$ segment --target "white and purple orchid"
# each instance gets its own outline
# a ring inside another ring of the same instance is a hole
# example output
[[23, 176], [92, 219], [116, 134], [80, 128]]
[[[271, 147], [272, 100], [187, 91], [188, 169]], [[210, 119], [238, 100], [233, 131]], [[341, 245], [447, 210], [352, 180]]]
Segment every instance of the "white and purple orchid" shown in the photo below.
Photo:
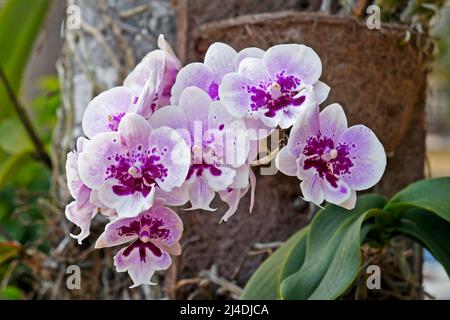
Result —
[[176, 131], [167, 127], [153, 129], [143, 117], [137, 114], [131, 113], [125, 115], [119, 125], [117, 132], [108, 132], [97, 134], [87, 145], [79, 157], [78, 164], [79, 175], [84, 184], [91, 189], [98, 191], [98, 197], [100, 201], [110, 208], [116, 210], [119, 217], [135, 216], [141, 212], [148, 209], [152, 206], [155, 192], [159, 188], [165, 191], [170, 191], [175, 187], [179, 187], [183, 183], [189, 169], [190, 159], [190, 152], [186, 143]]
[[65, 212], [66, 218], [81, 229], [79, 235], [69, 234], [81, 244], [84, 239], [89, 236], [91, 221], [98, 212], [99, 212], [108, 217], [114, 217], [115, 211], [108, 208], [99, 201], [96, 192], [94, 192], [81, 181], [78, 171], [78, 159], [88, 141], [87, 139], [80, 137], [77, 141], [77, 147], [76, 151], [71, 152], [67, 155], [66, 168], [66, 173], [68, 188], [71, 195], [75, 200], [70, 203], [66, 206]]
[[138, 99], [136, 103], [138, 112], [147, 119], [157, 108], [169, 105], [170, 93], [175, 82], [178, 72], [181, 68], [181, 64], [170, 45], [161, 34], [158, 39], [159, 50], [155, 50], [149, 53], [143, 59], [127, 77], [124, 81], [124, 86], [130, 88], [135, 94]]
[[160, 36], [158, 42], [160, 49], [152, 51], [148, 54], [143, 59], [129, 75], [125, 80], [123, 86], [114, 87], [100, 94], [91, 101], [84, 112], [82, 122], [83, 131], [88, 138], [92, 138], [99, 133], [111, 131], [117, 131], [120, 122], [124, 115], [128, 113], [137, 113], [147, 119], [156, 109], [165, 106], [169, 103], [170, 93], [181, 65], [169, 44], [165, 41], [164, 37]]
[[249, 181], [249, 166], [245, 164], [248, 157], [248, 145], [246, 137], [246, 128], [244, 122], [230, 115], [219, 101], [215, 101], [206, 93], [197, 87], [187, 87], [179, 98], [179, 104], [168, 106], [157, 111], [149, 120], [150, 124], [154, 127], [165, 126], [175, 129], [183, 136], [186, 142], [190, 146], [191, 164], [185, 180], [177, 194], [184, 195], [184, 201], [180, 200], [180, 203], [191, 201], [191, 209], [215, 210], [209, 206], [216, 192], [224, 191], [229, 188], [238, 189], [244, 189], [248, 187]]
[[133, 287], [145, 284], [154, 284], [151, 279], [155, 271], [160, 270], [166, 270], [172, 263], [170, 255], [179, 255], [182, 251], [179, 243], [183, 230], [183, 225], [181, 220], [173, 210], [157, 205], [150, 209], [139, 214], [138, 216], [130, 218], [124, 218], [111, 222], [105, 227], [105, 231], [99, 238], [96, 243], [96, 248], [117, 246], [130, 243], [127, 247], [121, 249], [114, 257], [114, 264], [118, 272], [128, 272], [133, 282]]
[[[103, 92], [90, 102], [83, 116], [82, 125], [86, 138], [78, 138], [77, 150], [68, 154], [66, 166], [68, 189], [75, 200], [66, 206], [66, 217], [82, 230], [78, 235], [71, 235], [81, 243], [90, 233], [91, 221], [99, 211], [111, 220], [95, 244], [97, 248], [129, 245], [118, 251], [113, 260], [118, 272], [128, 272], [135, 286], [153, 283], [151, 279], [155, 271], [167, 269], [171, 263], [171, 255], [181, 254], [179, 242], [183, 229], [182, 222], [175, 212], [163, 206], [181, 206], [191, 202], [189, 210], [198, 209], [214, 211], [210, 204], [217, 193], [229, 207], [220, 221], [227, 221], [237, 210], [240, 200], [251, 190], [250, 212], [254, 204], [256, 177], [250, 166], [264, 164], [256, 159], [260, 142], [278, 128], [285, 129], [292, 127], [287, 144], [275, 158], [276, 167], [285, 174], [299, 177], [304, 199], [320, 205], [325, 201], [350, 209], [355, 206], [357, 191], [373, 187], [380, 179], [386, 167], [386, 157], [383, 147], [373, 132], [365, 126], [359, 125], [348, 127], [344, 111], [338, 104], [332, 104], [319, 113], [319, 105], [327, 98], [330, 88], [319, 80], [322, 70], [321, 60], [312, 48], [297, 44], [276, 45], [266, 51], [256, 48], [247, 48], [239, 52], [224, 43], [214, 43], [208, 49], [203, 63], [194, 62], [182, 68], [169, 44], [160, 36], [158, 43], [160, 49], [150, 52], [125, 79], [123, 85]], [[271, 160], [278, 149], [272, 147]], [[272, 135], [271, 139], [278, 141], [277, 135]]]
[[204, 63], [194, 62], [187, 65], [181, 69], [172, 88], [171, 104], [177, 105], [181, 95], [186, 88], [193, 86], [200, 88], [210, 96], [214, 100], [219, 100], [219, 87], [224, 76], [229, 73], [237, 71], [240, 63], [245, 58], [250, 57], [259, 58], [263, 56], [264, 51], [258, 48], [246, 48], [238, 53], [235, 49], [224, 43], [216, 42], [209, 47], [205, 55]]
[[260, 58], [250, 57], [244, 59], [240, 62], [237, 72], [231, 72], [224, 76], [219, 89], [220, 100], [230, 113], [236, 117], [247, 119], [248, 127], [256, 129], [275, 128], [279, 125], [283, 130], [291, 127], [299, 116], [302, 109], [319, 104], [326, 99], [330, 90], [328, 86], [319, 80], [322, 70], [322, 66], [319, 56], [309, 47], [296, 44], [287, 44], [285, 45], [277, 45], [267, 50]]
[[276, 159], [277, 168], [287, 175], [296, 176], [302, 181], [300, 185], [305, 200], [319, 205], [325, 200], [331, 203], [350, 209], [354, 208], [356, 201], [356, 191], [368, 189], [376, 184], [381, 178], [386, 166], [386, 155], [382, 145], [374, 133], [368, 128], [362, 125], [348, 127], [345, 114], [340, 104], [332, 104], [319, 113], [318, 107], [310, 108], [304, 111], [300, 118], [291, 131], [287, 146], [281, 150]]

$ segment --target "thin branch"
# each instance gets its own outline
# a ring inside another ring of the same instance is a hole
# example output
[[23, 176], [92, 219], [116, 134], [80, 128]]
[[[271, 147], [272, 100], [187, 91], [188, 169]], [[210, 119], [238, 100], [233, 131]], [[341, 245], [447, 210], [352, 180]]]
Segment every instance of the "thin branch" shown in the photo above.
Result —
[[12, 103], [15, 110], [17, 114], [29, 136], [33, 144], [37, 154], [38, 158], [50, 168], [52, 168], [52, 163], [50, 158], [48, 154], [45, 150], [44, 146], [37, 133], [28, 115], [27, 111], [24, 106], [20, 103], [13, 90], [6, 76], [2, 67], [0, 65], [0, 77], [4, 85], [9, 98]]

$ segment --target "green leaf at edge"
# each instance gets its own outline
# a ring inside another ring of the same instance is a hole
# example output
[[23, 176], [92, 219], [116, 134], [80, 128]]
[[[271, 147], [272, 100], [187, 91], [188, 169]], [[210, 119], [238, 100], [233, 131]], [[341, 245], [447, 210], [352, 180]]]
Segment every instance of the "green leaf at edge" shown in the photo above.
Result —
[[[9, 0], [1, 7], [0, 14], [0, 64], [3, 69], [14, 92], [18, 94], [20, 88], [22, 76], [26, 66], [36, 38], [45, 20], [51, 1], [49, 0]], [[11, 103], [2, 84], [0, 87], [0, 115], [11, 114]]]
[[301, 245], [302, 240], [306, 238], [307, 230], [309, 228], [303, 228], [290, 237], [287, 241], [263, 262], [255, 272], [247, 283], [240, 298], [244, 300], [276, 299], [278, 296], [278, 290], [281, 279], [278, 278], [287, 264], [287, 260], [295, 250], [297, 246]]
[[412, 208], [403, 213], [400, 222], [396, 227], [396, 231], [420, 243], [429, 250], [438, 261], [442, 264], [448, 275], [450, 278], [450, 222], [449, 222], [430, 212], [419, 208]]
[[387, 204], [384, 210], [395, 213], [399, 213], [413, 207], [418, 207], [434, 213], [444, 219], [450, 222], [450, 177], [443, 177], [439, 178], [421, 180], [410, 185], [396, 194]]
[[386, 204], [386, 200], [381, 196], [372, 194], [359, 197], [355, 209], [349, 211], [340, 207], [332, 205], [327, 206], [326, 210], [321, 210], [316, 216], [311, 224], [308, 234], [305, 262], [298, 271], [283, 280], [281, 287], [281, 291], [283, 299], [334, 299], [344, 292], [351, 285], [358, 273], [360, 264], [360, 229], [364, 220], [373, 213], [373, 208], [381, 208]]

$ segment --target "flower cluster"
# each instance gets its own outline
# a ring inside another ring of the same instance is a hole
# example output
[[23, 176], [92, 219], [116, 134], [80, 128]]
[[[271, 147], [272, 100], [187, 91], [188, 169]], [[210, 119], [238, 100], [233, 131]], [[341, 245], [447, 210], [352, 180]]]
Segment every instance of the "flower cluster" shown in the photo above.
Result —
[[206, 53], [203, 63], [195, 62], [182, 67], [168, 43], [160, 36], [158, 43], [160, 49], [150, 52], [127, 77], [122, 85], [103, 92], [89, 103], [83, 116], [82, 125], [85, 136], [78, 139], [76, 150], [68, 154], [66, 168], [69, 191], [75, 200], [66, 206], [66, 217], [81, 229], [80, 234], [72, 235], [80, 244], [89, 234], [91, 221], [98, 212], [111, 220], [95, 244], [98, 248], [124, 245], [113, 258], [118, 272], [128, 272], [135, 286], [152, 283], [151, 279], [154, 271], [167, 269], [171, 263], [171, 256], [182, 253], [179, 243], [183, 228], [182, 221], [170, 207], [183, 206], [185, 210], [199, 209], [213, 211], [211, 204], [216, 194], [230, 207], [220, 221], [226, 221], [236, 212], [241, 198], [251, 189], [251, 210], [253, 206], [256, 178], [251, 168], [258, 156], [260, 142], [277, 129], [290, 130], [288, 141], [274, 160], [278, 169], [288, 175], [296, 176], [302, 181], [300, 186], [304, 199], [320, 205], [324, 200], [350, 209], [355, 205], [356, 191], [370, 188], [379, 181], [385, 169], [386, 159], [383, 147], [371, 130], [361, 125], [349, 127], [342, 107], [334, 103], [319, 112], [319, 105], [327, 98], [330, 88], [319, 80], [322, 70], [320, 58], [310, 47], [296, 44], [277, 45], [265, 51], [257, 48], [247, 48], [239, 52], [224, 43], [213, 43]]

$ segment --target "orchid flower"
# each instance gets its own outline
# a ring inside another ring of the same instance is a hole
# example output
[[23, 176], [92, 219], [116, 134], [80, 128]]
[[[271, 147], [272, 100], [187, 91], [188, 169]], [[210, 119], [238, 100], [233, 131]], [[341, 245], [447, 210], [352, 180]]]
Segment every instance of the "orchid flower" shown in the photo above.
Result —
[[247, 57], [261, 58], [265, 52], [258, 48], [246, 48], [238, 53], [231, 47], [225, 43], [216, 42], [209, 46], [204, 59], [204, 63], [195, 62], [187, 65], [181, 69], [172, 88], [171, 105], [178, 105], [180, 97], [185, 88], [195, 86], [206, 92], [214, 100], [219, 100], [219, 86], [224, 76], [228, 73], [237, 71], [240, 62]]
[[75, 151], [71, 152], [67, 155], [66, 168], [66, 173], [69, 192], [75, 200], [66, 206], [65, 211], [66, 218], [80, 228], [81, 232], [77, 235], [69, 234], [81, 244], [84, 239], [89, 236], [91, 221], [98, 211], [107, 216], [114, 216], [115, 212], [113, 210], [106, 208], [98, 199], [95, 192], [82, 183], [78, 173], [78, 161], [79, 155], [83, 150], [88, 140], [81, 137], [77, 141], [77, 147]]
[[299, 116], [302, 109], [319, 104], [327, 98], [330, 88], [319, 80], [322, 70], [322, 66], [319, 56], [309, 47], [296, 44], [286, 44], [271, 47], [259, 58], [249, 57], [242, 60], [239, 65], [237, 72], [231, 72], [225, 75], [219, 88], [219, 95], [220, 99], [229, 112], [236, 117], [246, 119], [247, 126], [255, 129], [274, 128], [280, 126], [283, 130], [291, 127]]
[[149, 121], [153, 127], [166, 126], [176, 129], [181, 133], [191, 150], [191, 164], [186, 179], [178, 193], [181, 197], [180, 204], [189, 200], [192, 206], [189, 210], [200, 209], [212, 211], [210, 204], [214, 197], [216, 192], [224, 191], [228, 188], [247, 188], [249, 181], [249, 166], [245, 164], [248, 157], [248, 147], [246, 137], [246, 128], [243, 121], [235, 118], [228, 113], [219, 101], [213, 101], [209, 95], [197, 87], [189, 87], [184, 90], [180, 97], [178, 105], [171, 105], [160, 109], [151, 116]]
[[158, 44], [159, 50], [155, 50], [149, 53], [143, 59], [127, 77], [124, 82], [124, 86], [130, 88], [138, 97], [144, 93], [145, 98], [140, 98], [138, 102], [138, 109], [140, 114], [147, 118], [159, 107], [165, 106], [169, 104], [171, 90], [176, 80], [177, 74], [181, 67], [181, 64], [170, 45], [161, 34], [158, 39]]
[[98, 197], [100, 201], [110, 208], [116, 210], [119, 217], [132, 217], [151, 207], [154, 199], [155, 189], [161, 189], [167, 192], [171, 191], [174, 187], [179, 187], [184, 181], [189, 169], [190, 152], [187, 145], [179, 134], [174, 130], [163, 126], [154, 130], [142, 116], [130, 112], [123, 117], [116, 132], [108, 132], [97, 134], [87, 145], [79, 157], [78, 164], [79, 174], [82, 182], [89, 188], [98, 192]]
[[113, 131], [117, 131], [120, 122], [124, 115], [131, 112], [137, 113], [147, 118], [158, 108], [167, 105], [169, 101], [170, 92], [173, 85], [178, 71], [182, 67], [169, 44], [165, 41], [162, 35], [158, 39], [159, 50], [154, 50], [147, 55], [126, 78], [123, 86], [118, 86], [103, 92], [93, 99], [88, 105], [83, 115], [82, 124], [83, 130], [88, 138], [92, 138], [99, 133]]
[[370, 129], [363, 125], [347, 126], [347, 120], [342, 107], [338, 104], [332, 104], [319, 113], [319, 107], [305, 109], [291, 131], [287, 145], [278, 154], [276, 160], [276, 167], [286, 175], [296, 176], [302, 181], [300, 186], [305, 200], [320, 205], [324, 200], [348, 209], [354, 208], [356, 201], [356, 191], [368, 189], [375, 185], [382, 178], [386, 165], [386, 155], [382, 145], [376, 136]]
[[156, 205], [150, 209], [144, 212], [135, 217], [118, 219], [110, 223], [105, 227], [105, 231], [99, 238], [96, 244], [96, 248], [110, 247], [122, 245], [126, 243], [131, 243], [126, 247], [121, 249], [114, 257], [114, 264], [118, 272], [128, 272], [133, 282], [132, 288], [144, 284], [153, 285], [151, 279], [155, 271], [168, 269], [172, 262], [170, 255], [178, 255], [182, 252], [179, 243], [183, 230], [183, 225], [181, 220], [175, 212], [165, 207]]

